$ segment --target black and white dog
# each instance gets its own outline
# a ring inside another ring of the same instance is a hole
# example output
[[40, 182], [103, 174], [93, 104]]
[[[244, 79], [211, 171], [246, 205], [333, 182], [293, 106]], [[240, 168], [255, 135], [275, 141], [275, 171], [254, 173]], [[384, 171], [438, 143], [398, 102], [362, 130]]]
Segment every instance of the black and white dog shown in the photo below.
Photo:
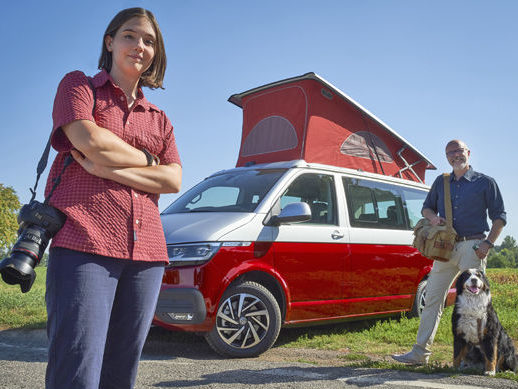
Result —
[[470, 269], [463, 272], [457, 280], [456, 285], [457, 295], [452, 318], [452, 328], [454, 339], [454, 357], [453, 361], [454, 367], [459, 368], [463, 362], [469, 366], [484, 366], [485, 375], [494, 375], [497, 370], [501, 371], [510, 370], [516, 372], [518, 364], [512, 339], [505, 332], [492, 305], [489, 283], [484, 273], [477, 269]]

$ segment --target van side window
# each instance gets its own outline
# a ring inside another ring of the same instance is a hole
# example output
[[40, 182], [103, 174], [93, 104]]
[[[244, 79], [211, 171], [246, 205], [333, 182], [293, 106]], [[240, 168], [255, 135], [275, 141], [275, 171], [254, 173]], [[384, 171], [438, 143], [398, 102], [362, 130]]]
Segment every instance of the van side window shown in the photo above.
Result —
[[411, 189], [406, 187], [403, 192], [404, 197], [405, 201], [406, 209], [409, 220], [409, 226], [412, 230], [416, 226], [417, 222], [422, 218], [421, 212], [425, 198], [427, 193], [423, 191]]
[[368, 228], [401, 229], [403, 230], [412, 229], [421, 217], [420, 213], [423, 202], [426, 195], [426, 191], [407, 188], [401, 186], [367, 180], [363, 180], [345, 177], [343, 177], [343, 183], [346, 195], [351, 226]]
[[295, 202], [306, 202], [310, 207], [312, 215], [311, 219], [304, 223], [337, 225], [336, 206], [336, 199], [333, 176], [320, 174], [307, 173], [301, 175], [295, 179], [281, 197], [280, 202], [281, 210], [288, 204]]

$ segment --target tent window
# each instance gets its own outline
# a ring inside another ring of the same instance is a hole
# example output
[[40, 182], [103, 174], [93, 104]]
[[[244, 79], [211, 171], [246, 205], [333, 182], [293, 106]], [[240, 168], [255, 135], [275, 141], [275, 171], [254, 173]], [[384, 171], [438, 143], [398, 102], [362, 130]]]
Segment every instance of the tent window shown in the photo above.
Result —
[[342, 144], [339, 151], [343, 154], [361, 158], [372, 159], [377, 160], [378, 156], [381, 162], [393, 162], [393, 158], [386, 144], [377, 136], [367, 131], [360, 131], [350, 135]]
[[271, 116], [263, 119], [255, 125], [243, 143], [240, 155], [244, 157], [281, 151], [293, 149], [297, 146], [298, 140], [295, 128], [287, 119], [281, 116]]

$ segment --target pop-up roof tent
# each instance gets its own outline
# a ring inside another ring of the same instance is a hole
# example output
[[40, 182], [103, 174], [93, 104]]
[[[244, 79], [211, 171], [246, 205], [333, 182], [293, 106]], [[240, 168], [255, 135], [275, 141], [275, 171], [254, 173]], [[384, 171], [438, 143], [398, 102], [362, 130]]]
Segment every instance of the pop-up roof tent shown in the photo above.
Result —
[[283, 80], [252, 89], [230, 97], [229, 101], [243, 109], [243, 127], [240, 151], [236, 167], [261, 163], [303, 159], [308, 162], [351, 168], [386, 175], [398, 177], [424, 183], [425, 169], [435, 169], [434, 165], [421, 153], [387, 125], [344, 93], [322, 78], [314, 73], [308, 73], [301, 76]]

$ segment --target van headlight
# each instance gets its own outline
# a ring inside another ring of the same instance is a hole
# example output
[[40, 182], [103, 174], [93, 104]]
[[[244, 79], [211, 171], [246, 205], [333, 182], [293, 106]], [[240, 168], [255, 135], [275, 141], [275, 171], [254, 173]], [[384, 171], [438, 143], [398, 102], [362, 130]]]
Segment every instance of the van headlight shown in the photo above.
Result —
[[201, 243], [182, 244], [174, 245], [168, 245], [167, 248], [170, 266], [176, 267], [177, 266], [190, 266], [202, 264], [209, 261], [217, 252], [221, 246], [221, 243], [205, 242]]

